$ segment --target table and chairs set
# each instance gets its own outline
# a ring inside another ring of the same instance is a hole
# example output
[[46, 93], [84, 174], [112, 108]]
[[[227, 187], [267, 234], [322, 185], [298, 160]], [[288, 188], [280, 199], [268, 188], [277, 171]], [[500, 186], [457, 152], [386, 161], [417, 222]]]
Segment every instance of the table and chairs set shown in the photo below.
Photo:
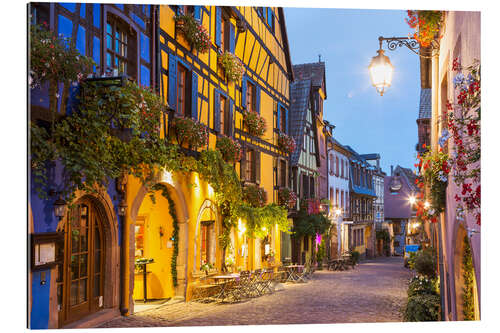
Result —
[[347, 270], [350, 268], [354, 268], [356, 264], [354, 260], [351, 255], [342, 255], [341, 257], [336, 259], [332, 259], [328, 261], [328, 270], [340, 271]]
[[192, 300], [203, 302], [238, 302], [244, 299], [261, 296], [267, 293], [273, 293], [276, 284], [281, 282], [280, 272], [276, 272], [272, 269], [258, 269], [252, 272], [246, 271], [222, 275], [217, 275], [207, 276], [201, 279], [198, 285], [193, 286]]
[[242, 271], [238, 273], [234, 273], [221, 275], [213, 275], [204, 277], [200, 279], [200, 283], [193, 287], [191, 300], [202, 302], [223, 302], [232, 303], [251, 298], [273, 293], [278, 283], [304, 283], [310, 280], [314, 271], [313, 266], [309, 264], [303, 265], [284, 265], [280, 266], [276, 269], [259, 269], [252, 271]]

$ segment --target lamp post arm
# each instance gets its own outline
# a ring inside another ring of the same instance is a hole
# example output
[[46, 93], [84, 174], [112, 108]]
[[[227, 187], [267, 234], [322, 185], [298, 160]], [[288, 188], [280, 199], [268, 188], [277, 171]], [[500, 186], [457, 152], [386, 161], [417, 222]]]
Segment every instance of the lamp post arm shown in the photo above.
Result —
[[419, 44], [415, 38], [407, 37], [385, 37], [379, 36], [379, 46], [382, 50], [382, 45], [385, 40], [388, 50], [394, 51], [399, 47], [405, 46], [411, 51], [423, 58], [431, 58], [439, 53], [439, 43], [434, 40], [430, 46], [429, 54], [424, 54], [427, 52], [421, 52], [421, 48]]

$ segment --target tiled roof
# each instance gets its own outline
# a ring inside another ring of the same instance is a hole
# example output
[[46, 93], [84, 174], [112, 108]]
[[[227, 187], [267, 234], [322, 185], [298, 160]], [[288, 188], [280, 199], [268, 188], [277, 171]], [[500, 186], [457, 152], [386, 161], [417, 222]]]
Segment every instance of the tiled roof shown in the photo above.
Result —
[[361, 154], [360, 156], [364, 158], [366, 160], [371, 160], [380, 159], [380, 154], [376, 153], [372, 153], [370, 154]]
[[[325, 80], [325, 62], [317, 62], [315, 63], [311, 63], [295, 65], [293, 67], [293, 71], [295, 80], [306, 80], [311, 79], [313, 87], [320, 87]], [[326, 82], [324, 86], [325, 91], [324, 92], [326, 96]]]
[[420, 99], [419, 114], [419, 119], [430, 119], [431, 117], [431, 89], [429, 88], [423, 88], [425, 89], [421, 89]]
[[412, 170], [408, 168], [404, 168], [398, 165], [394, 171], [399, 170], [403, 173], [402, 174], [406, 179], [408, 183], [409, 188], [414, 192], [417, 192], [417, 189], [415, 185], [415, 181], [417, 177], [413, 172]]
[[291, 165], [296, 165], [298, 162], [303, 143], [304, 128], [306, 121], [306, 116], [309, 105], [309, 101], [311, 86], [311, 80], [300, 80], [292, 83], [290, 87], [290, 93], [291, 103], [290, 107], [291, 127], [290, 133], [295, 140], [297, 146], [291, 157]]

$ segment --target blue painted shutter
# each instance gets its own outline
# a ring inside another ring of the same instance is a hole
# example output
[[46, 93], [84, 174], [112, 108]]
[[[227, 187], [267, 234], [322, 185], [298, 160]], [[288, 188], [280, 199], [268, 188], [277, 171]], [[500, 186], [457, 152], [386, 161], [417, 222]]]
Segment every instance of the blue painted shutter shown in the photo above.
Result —
[[198, 76], [193, 70], [192, 75], [192, 89], [191, 104], [192, 108], [191, 113], [191, 117], [198, 121], [199, 121], [198, 112], [198, 84]]
[[177, 73], [177, 60], [175, 56], [171, 54], [169, 54], [168, 67], [168, 102], [171, 108], [175, 110], [176, 110], [177, 85], [177, 81], [176, 77]]
[[288, 134], [289, 122], [288, 118], [289, 112], [288, 110], [283, 108], [283, 112], [285, 112], [285, 124], [286, 128], [284, 130], [286, 134]]
[[218, 91], [214, 91], [214, 109], [215, 107], [214, 114], [214, 131], [218, 133], [220, 133], [220, 94]]
[[221, 45], [221, 7], [216, 7], [216, 24], [215, 35], [216, 33], [215, 39], [216, 45], [220, 47]]
[[256, 109], [257, 113], [261, 114], [260, 113], [260, 100], [261, 90], [260, 86], [257, 86], [256, 84]]
[[201, 6], [194, 6], [194, 18], [200, 20], [201, 18]]
[[229, 103], [228, 120], [228, 136], [232, 137], [233, 135], [234, 127], [234, 123], [233, 114], [234, 104], [233, 100], [229, 99]]
[[280, 128], [281, 124], [280, 125], [281, 119], [281, 106], [278, 102], [277, 107], [277, 127], [278, 131], [285, 130]]
[[246, 101], [247, 89], [247, 82], [245, 77], [243, 77], [242, 80], [242, 92], [241, 103], [241, 107], [244, 109], [246, 109], [246, 105], [247, 105]]
[[235, 28], [233, 24], [231, 23], [229, 23], [229, 51], [234, 54], [235, 52]]

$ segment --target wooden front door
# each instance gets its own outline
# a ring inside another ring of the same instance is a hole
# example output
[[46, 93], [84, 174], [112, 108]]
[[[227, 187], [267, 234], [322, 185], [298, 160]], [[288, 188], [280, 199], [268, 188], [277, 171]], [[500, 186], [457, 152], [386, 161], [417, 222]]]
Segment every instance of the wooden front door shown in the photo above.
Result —
[[66, 229], [64, 271], [62, 312], [61, 325], [68, 324], [103, 308], [103, 277], [104, 251], [102, 222], [103, 217], [91, 201], [83, 200], [70, 212]]

